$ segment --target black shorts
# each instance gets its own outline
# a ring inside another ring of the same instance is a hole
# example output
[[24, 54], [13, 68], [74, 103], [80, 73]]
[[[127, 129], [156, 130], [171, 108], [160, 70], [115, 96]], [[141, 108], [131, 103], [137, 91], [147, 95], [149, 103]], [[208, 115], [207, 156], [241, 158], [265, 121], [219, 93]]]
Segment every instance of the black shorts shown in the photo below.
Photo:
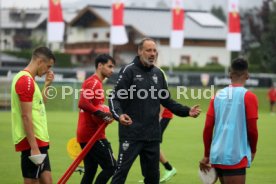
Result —
[[41, 153], [43, 154], [47, 154], [47, 155], [44, 161], [41, 165], [38, 166], [33, 163], [28, 157], [30, 156], [30, 149], [25, 151], [22, 151], [21, 154], [21, 169], [23, 177], [26, 178], [38, 179], [43, 171], [51, 171], [50, 163], [49, 158], [48, 151], [47, 151], [49, 147], [47, 146], [48, 147], [43, 147], [39, 148]]
[[275, 101], [270, 101], [270, 105], [273, 106], [275, 103]]
[[228, 176], [233, 176], [242, 175], [246, 175], [246, 168], [232, 169], [225, 169], [215, 168], [217, 173], [219, 177]]
[[164, 132], [168, 125], [171, 119], [172, 118], [163, 118], [160, 120], [161, 134], [161, 143], [163, 139], [163, 136]]

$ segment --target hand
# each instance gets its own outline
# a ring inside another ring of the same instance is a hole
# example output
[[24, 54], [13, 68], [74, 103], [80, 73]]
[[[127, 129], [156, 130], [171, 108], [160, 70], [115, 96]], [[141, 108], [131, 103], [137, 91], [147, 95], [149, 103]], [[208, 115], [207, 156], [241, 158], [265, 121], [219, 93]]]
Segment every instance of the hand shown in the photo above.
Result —
[[132, 123], [132, 119], [126, 114], [122, 114], [121, 116], [120, 114], [119, 120], [121, 124], [126, 125], [131, 125]]
[[46, 73], [45, 80], [45, 86], [47, 87], [51, 85], [51, 84], [54, 79], [54, 72], [50, 70]]
[[206, 173], [211, 169], [211, 166], [209, 162], [209, 157], [204, 157], [199, 163], [200, 170]]
[[104, 122], [109, 124], [110, 123], [113, 121], [113, 117], [111, 113], [109, 112], [104, 112], [99, 110], [93, 113], [93, 114], [98, 117], [104, 120]]
[[31, 151], [30, 155], [37, 155], [41, 154], [41, 153], [38, 147], [34, 149], [31, 149]]
[[196, 105], [192, 107], [189, 112], [189, 116], [194, 117], [195, 118], [199, 116], [201, 112], [201, 108], [200, 110], [199, 105]]

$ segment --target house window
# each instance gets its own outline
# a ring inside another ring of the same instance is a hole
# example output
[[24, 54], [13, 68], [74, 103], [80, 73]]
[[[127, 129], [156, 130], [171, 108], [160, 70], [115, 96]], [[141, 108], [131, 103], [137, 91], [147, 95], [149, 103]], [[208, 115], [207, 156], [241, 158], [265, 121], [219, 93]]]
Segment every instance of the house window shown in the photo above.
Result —
[[191, 62], [191, 57], [188, 55], [182, 55], [181, 57], [180, 64], [189, 64], [190, 66]]
[[110, 33], [108, 33], [110, 32], [106, 33], [106, 38], [110, 38]]
[[93, 38], [96, 38], [94, 39], [98, 38], [98, 33], [93, 33]]
[[5, 29], [5, 31], [4, 29], [5, 35], [10, 35], [11, 34], [11, 30], [9, 29]]
[[210, 58], [210, 63], [215, 64], [219, 64], [219, 60], [217, 56], [213, 56], [211, 57]]

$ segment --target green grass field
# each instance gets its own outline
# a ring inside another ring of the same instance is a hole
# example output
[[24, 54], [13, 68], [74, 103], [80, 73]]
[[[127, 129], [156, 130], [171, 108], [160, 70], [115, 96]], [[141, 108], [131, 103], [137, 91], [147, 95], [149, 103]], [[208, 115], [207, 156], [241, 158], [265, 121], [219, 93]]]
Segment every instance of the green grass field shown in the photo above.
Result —
[[[202, 107], [203, 111], [202, 115], [197, 119], [189, 118], [174, 118], [166, 131], [163, 144], [161, 146], [169, 160], [178, 171], [176, 176], [168, 183], [179, 184], [197, 184], [201, 183], [198, 177], [198, 162], [203, 156], [202, 132], [204, 124], [205, 114], [209, 100], [190, 100], [186, 101], [180, 100], [182, 103], [187, 102], [186, 104], [190, 105], [199, 103]], [[251, 168], [247, 170], [247, 184], [272, 184], [276, 183], [276, 161], [275, 157], [276, 149], [276, 141], [275, 137], [276, 123], [276, 116], [270, 114], [267, 110], [268, 103], [265, 97], [265, 90], [255, 90], [254, 92], [258, 95], [260, 106], [260, 111], [258, 124], [259, 132], [259, 139], [256, 157]], [[52, 111], [56, 110], [54, 106], [58, 103], [50, 101], [47, 107], [48, 123], [51, 142], [50, 155], [54, 184], [60, 178], [72, 161], [69, 157], [66, 151], [66, 144], [69, 139], [75, 136], [78, 115], [77, 112], [65, 111]], [[10, 112], [0, 112], [0, 177], [0, 184], [17, 184], [22, 182], [19, 160], [21, 155], [15, 152], [11, 137], [11, 127]], [[118, 149], [118, 143], [117, 122], [115, 122], [107, 128], [107, 136], [112, 145], [115, 157], [117, 157]], [[137, 181], [142, 179], [141, 171], [138, 158], [137, 158], [127, 178], [127, 184], [138, 183]], [[74, 173], [68, 183], [75, 184], [80, 182], [81, 177], [78, 173]], [[162, 175], [163, 170], [163, 166], [160, 166]], [[175, 96], [175, 90], [171, 93]]]

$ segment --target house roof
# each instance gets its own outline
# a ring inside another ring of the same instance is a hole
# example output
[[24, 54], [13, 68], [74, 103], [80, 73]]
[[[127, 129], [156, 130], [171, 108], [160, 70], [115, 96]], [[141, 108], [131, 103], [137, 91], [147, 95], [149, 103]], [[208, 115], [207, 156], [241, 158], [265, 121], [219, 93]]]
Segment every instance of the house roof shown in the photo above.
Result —
[[[124, 17], [125, 25], [130, 26], [145, 36], [156, 38], [169, 38], [171, 31], [171, 13], [169, 9], [136, 8], [125, 7]], [[205, 11], [185, 10], [186, 14], [185, 19], [185, 38], [190, 39], [219, 40], [226, 40], [227, 29], [225, 24], [209, 12]], [[37, 27], [47, 19], [48, 13], [48, 9], [45, 8], [41, 9], [24, 9], [24, 11], [17, 9], [1, 9], [1, 27], [4, 29], [20, 29], [24, 27], [28, 29], [33, 29]], [[74, 11], [63, 11], [64, 22], [71, 22], [82, 18], [79, 14], [84, 12], [82, 10], [89, 11], [95, 14], [109, 24], [111, 24], [111, 10], [110, 6], [100, 6], [90, 5], [78, 12]], [[25, 16], [27, 21], [21, 21]]]
[[[171, 11], [168, 9], [159, 9], [137, 8], [130, 8], [126, 7], [124, 13], [124, 19], [125, 25], [134, 27], [138, 31], [146, 36], [157, 38], [166, 38], [170, 37], [171, 29]], [[189, 39], [194, 39], [217, 40], [225, 40], [226, 38], [227, 31], [225, 23], [220, 20], [209, 12], [205, 11], [186, 10], [185, 27], [185, 37]], [[100, 16], [105, 21], [111, 24], [111, 11], [110, 7], [106, 6], [96, 6], [90, 5], [88, 7]]]
[[[3, 9], [0, 11], [1, 15], [1, 28], [6, 29], [20, 29], [24, 27], [24, 28], [31, 29], [37, 28], [40, 24], [47, 20], [48, 14], [48, 9], [44, 8], [40, 8], [42, 9]], [[75, 11], [71, 11], [63, 10], [63, 14], [64, 20], [65, 22], [69, 22], [76, 16], [77, 12]], [[25, 22], [23, 21], [25, 18]]]
[[[29, 29], [33, 29], [39, 26], [47, 17], [47, 11], [46, 11], [42, 9], [24, 9], [26, 10], [18, 9], [4, 9], [0, 11], [1, 15], [1, 27], [4, 29], [20, 29], [24, 27], [25, 28]], [[22, 21], [24, 19], [27, 21]]]

